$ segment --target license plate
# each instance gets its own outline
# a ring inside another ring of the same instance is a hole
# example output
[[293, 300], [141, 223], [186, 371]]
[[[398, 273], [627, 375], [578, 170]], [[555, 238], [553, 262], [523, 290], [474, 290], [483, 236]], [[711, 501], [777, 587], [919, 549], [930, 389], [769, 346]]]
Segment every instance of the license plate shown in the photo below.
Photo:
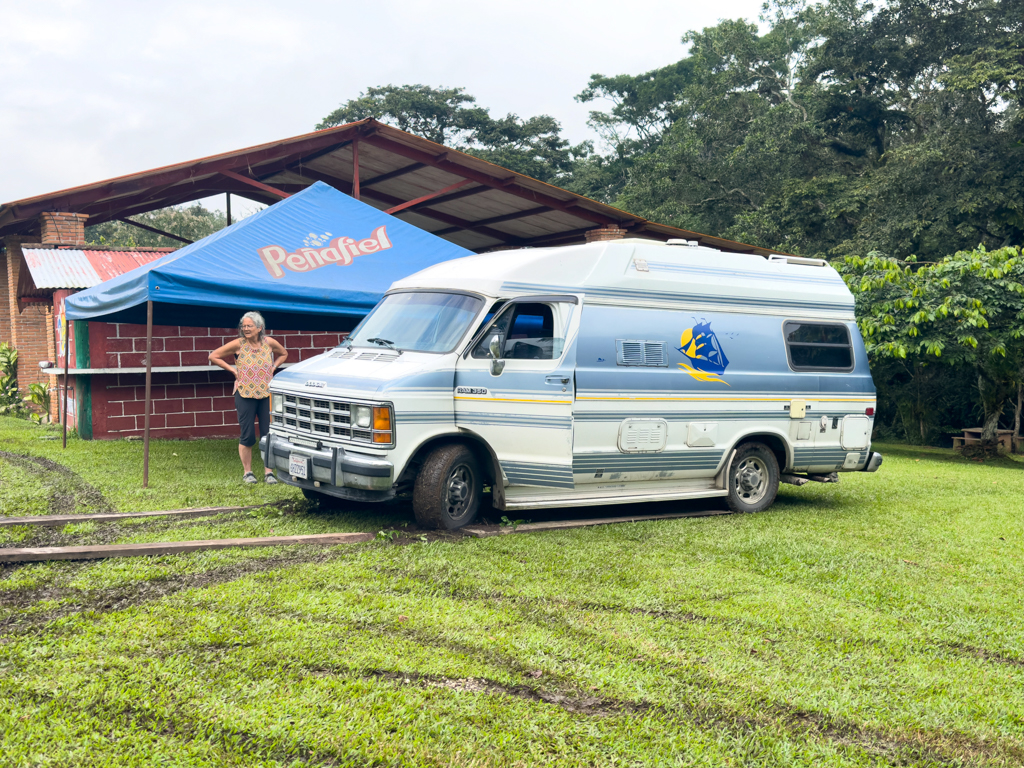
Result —
[[308, 457], [291, 454], [289, 456], [289, 475], [302, 479], [308, 479], [307, 469], [308, 465]]

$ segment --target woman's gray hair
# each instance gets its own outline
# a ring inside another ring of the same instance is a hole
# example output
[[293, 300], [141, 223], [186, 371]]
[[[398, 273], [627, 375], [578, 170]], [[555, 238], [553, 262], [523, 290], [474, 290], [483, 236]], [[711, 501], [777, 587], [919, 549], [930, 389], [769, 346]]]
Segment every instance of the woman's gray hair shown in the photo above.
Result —
[[242, 324], [246, 319], [251, 320], [258, 330], [257, 341], [262, 341], [265, 337], [265, 328], [266, 324], [262, 315], [259, 312], [251, 311], [244, 314], [239, 322], [238, 328], [240, 337], [244, 338], [241, 328]]

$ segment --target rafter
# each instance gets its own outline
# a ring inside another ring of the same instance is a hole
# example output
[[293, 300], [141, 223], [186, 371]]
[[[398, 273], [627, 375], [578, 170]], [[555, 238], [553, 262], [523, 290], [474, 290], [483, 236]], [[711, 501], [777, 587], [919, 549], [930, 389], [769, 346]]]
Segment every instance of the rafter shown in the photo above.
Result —
[[[541, 214], [546, 213], [550, 213], [552, 209], [545, 206], [541, 206], [524, 210], [472, 222], [478, 226], [486, 226]], [[456, 231], [458, 228], [450, 228], [432, 233], [439, 236]]]
[[130, 225], [156, 234], [164, 237], [182, 242], [187, 244], [191, 244], [195, 241], [170, 233], [160, 229], [133, 221], [127, 218], [119, 218], [117, 220]]
[[378, 134], [363, 139], [367, 142], [377, 147], [456, 175], [472, 180], [489, 187], [495, 188], [569, 214], [575, 217], [603, 225], [623, 225], [631, 222], [618, 220], [577, 206], [570, 210], [569, 201], [563, 201], [545, 194], [521, 187], [515, 181], [515, 177], [497, 179], [457, 164], [450, 159], [451, 153], [445, 152], [435, 156], [391, 140]]
[[436, 204], [447, 199], [455, 199], [456, 195], [449, 195], [446, 197], [442, 197], [446, 193], [451, 192], [474, 182], [470, 180], [464, 179], [441, 189], [387, 209], [385, 213], [392, 214], [424, 204], [429, 201], [431, 201]]
[[220, 174], [227, 177], [278, 196], [283, 199], [291, 196], [291, 194], [231, 170], [220, 170]]

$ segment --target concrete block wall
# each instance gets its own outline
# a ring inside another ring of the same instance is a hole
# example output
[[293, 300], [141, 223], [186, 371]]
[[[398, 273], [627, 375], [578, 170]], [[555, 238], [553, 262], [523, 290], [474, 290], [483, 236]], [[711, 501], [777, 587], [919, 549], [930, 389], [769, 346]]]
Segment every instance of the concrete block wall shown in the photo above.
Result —
[[[151, 435], [155, 438], [189, 439], [238, 436], [238, 427], [233, 394], [234, 379], [229, 373], [217, 370], [154, 373], [151, 388], [153, 407], [151, 418]], [[144, 428], [145, 376], [141, 373], [126, 374], [99, 374], [92, 377], [93, 438], [114, 439], [142, 435]], [[175, 326], [154, 326], [153, 367], [206, 366], [210, 352], [238, 336], [234, 329]], [[131, 368], [145, 366], [145, 325], [89, 323], [90, 367], [95, 368]], [[273, 330], [269, 333], [290, 351], [289, 363], [307, 359], [338, 344], [347, 334]]]

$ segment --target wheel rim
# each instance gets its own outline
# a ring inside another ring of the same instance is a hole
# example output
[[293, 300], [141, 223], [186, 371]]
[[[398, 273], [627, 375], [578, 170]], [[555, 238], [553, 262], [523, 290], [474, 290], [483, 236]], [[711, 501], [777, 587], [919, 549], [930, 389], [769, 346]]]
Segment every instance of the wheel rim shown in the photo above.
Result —
[[767, 463], [760, 458], [755, 456], [749, 456], [741, 460], [734, 473], [734, 486], [737, 496], [744, 502], [748, 504], [755, 504], [762, 500], [768, 491], [768, 481], [769, 473]]
[[450, 518], [457, 519], [466, 515], [470, 510], [473, 498], [473, 487], [474, 479], [472, 469], [467, 464], [459, 464], [452, 469], [445, 484], [445, 507]]

